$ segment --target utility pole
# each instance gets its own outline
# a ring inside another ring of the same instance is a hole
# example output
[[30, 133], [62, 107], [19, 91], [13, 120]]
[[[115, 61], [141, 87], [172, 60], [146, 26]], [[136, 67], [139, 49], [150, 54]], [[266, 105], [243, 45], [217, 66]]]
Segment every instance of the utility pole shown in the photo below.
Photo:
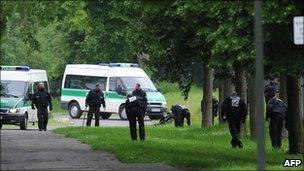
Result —
[[257, 139], [256, 137], [257, 147], [257, 170], [264, 170], [265, 168], [265, 143], [264, 126], [265, 128], [264, 121], [264, 113], [263, 106], [264, 100], [262, 100], [264, 96], [263, 94], [264, 84], [264, 77], [263, 54], [263, 37], [261, 17], [261, 11], [262, 1], [256, 0], [254, 2], [254, 41], [255, 63], [255, 103], [255, 108], [256, 106], [255, 115], [255, 121], [256, 133]]

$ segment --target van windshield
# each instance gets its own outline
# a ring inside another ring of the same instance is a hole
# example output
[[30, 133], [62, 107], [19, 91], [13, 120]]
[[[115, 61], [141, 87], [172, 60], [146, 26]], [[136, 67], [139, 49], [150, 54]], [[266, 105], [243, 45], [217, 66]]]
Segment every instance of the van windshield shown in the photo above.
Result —
[[139, 83], [140, 84], [142, 89], [145, 91], [157, 91], [152, 81], [147, 77], [120, 77], [124, 85], [125, 87], [126, 85], [127, 90], [133, 90], [136, 83]]
[[4, 97], [13, 97], [17, 98], [21, 96], [24, 96], [26, 92], [27, 86], [27, 82], [21, 81], [14, 81], [8, 80], [10, 81], [5, 80], [1, 80], [0, 88], [1, 90], [1, 96]]

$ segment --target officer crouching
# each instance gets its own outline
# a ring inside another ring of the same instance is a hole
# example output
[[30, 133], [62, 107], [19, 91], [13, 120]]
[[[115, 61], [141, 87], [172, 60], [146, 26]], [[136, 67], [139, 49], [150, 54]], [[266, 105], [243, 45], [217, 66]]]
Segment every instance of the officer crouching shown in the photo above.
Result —
[[231, 144], [233, 148], [240, 147], [238, 148], [243, 148], [243, 145], [241, 141], [240, 140], [240, 133], [241, 123], [244, 123], [246, 118], [247, 112], [247, 107], [246, 105], [237, 93], [232, 93], [230, 97], [227, 97], [224, 101], [222, 106], [222, 110], [221, 115], [222, 113], [223, 120], [228, 120], [228, 122], [230, 133], [232, 137]]
[[35, 110], [35, 106], [37, 108], [38, 124], [39, 131], [45, 130], [44, 131], [48, 130], [47, 129], [48, 119], [48, 111], [47, 107], [49, 106], [50, 111], [52, 111], [52, 102], [51, 97], [49, 93], [45, 91], [45, 87], [43, 82], [40, 82], [38, 85], [38, 89], [34, 94], [32, 100], [32, 109]]
[[126, 111], [127, 117], [129, 121], [130, 132], [131, 138], [133, 141], [137, 140], [136, 120], [137, 120], [139, 127], [139, 136], [141, 141], [145, 140], [145, 136], [144, 119], [145, 114], [147, 106], [147, 101], [146, 94], [141, 88], [139, 83], [138, 82], [135, 86], [135, 90], [130, 94], [127, 96], [126, 104], [125, 109], [126, 107]]
[[86, 126], [90, 126], [91, 125], [91, 121], [94, 113], [95, 116], [95, 126], [97, 127], [99, 126], [100, 110], [101, 105], [103, 105], [104, 110], [106, 106], [105, 104], [104, 95], [102, 91], [101, 92], [100, 84], [98, 83], [96, 83], [95, 89], [91, 90], [88, 94], [85, 101], [86, 107], [89, 106], [88, 114], [87, 119]]
[[187, 121], [187, 125], [190, 126], [191, 122], [190, 117], [190, 113], [188, 109], [188, 108], [185, 107], [180, 105], [173, 105], [171, 108], [172, 113], [175, 123], [175, 127], [183, 127], [184, 123], [184, 122], [185, 117]]
[[270, 118], [269, 129], [269, 133], [271, 140], [273, 149], [274, 148], [281, 148], [282, 136], [282, 132], [284, 120], [285, 120], [285, 126], [288, 131], [287, 118], [288, 120], [287, 109], [287, 105], [281, 100], [275, 96], [269, 100], [267, 104], [266, 113], [266, 118], [267, 122]]

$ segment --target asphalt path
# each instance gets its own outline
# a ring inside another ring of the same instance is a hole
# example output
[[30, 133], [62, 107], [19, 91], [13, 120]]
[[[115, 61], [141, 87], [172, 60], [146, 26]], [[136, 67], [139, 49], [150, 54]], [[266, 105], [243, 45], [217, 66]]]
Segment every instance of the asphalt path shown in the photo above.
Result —
[[[129, 122], [126, 120], [121, 120], [118, 115], [113, 115], [108, 119], [100, 119], [99, 123], [101, 127], [122, 127], [129, 126]], [[55, 119], [61, 122], [67, 122], [73, 125], [74, 126], [85, 126], [86, 122], [86, 116], [84, 116], [78, 119], [73, 119], [68, 115], [60, 115], [54, 117]], [[147, 125], [151, 125], [156, 123], [159, 121], [153, 120], [153, 121], [151, 120], [147, 117], [146, 116], [144, 121], [146, 126]], [[95, 119], [93, 118], [91, 122], [91, 126], [94, 126], [95, 124]]]
[[14, 129], [5, 129], [5, 128], [0, 131], [1, 143], [1, 170], [152, 170], [177, 170], [173, 167], [161, 164], [127, 164], [119, 162], [113, 155], [106, 152], [97, 150], [93, 151], [89, 146], [71, 138], [66, 138], [62, 135], [55, 134], [50, 130], [41, 132], [36, 129], [29, 129], [25, 131]]

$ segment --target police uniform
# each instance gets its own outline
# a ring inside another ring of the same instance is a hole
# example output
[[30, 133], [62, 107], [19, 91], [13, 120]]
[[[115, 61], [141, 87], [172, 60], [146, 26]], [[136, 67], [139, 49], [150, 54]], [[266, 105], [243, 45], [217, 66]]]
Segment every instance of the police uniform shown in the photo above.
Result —
[[228, 122], [230, 133], [232, 137], [231, 144], [233, 148], [239, 147], [240, 148], [244, 147], [243, 146], [241, 141], [240, 140], [240, 133], [241, 123], [244, 123], [246, 118], [247, 113], [247, 109], [246, 105], [243, 101], [238, 94], [234, 93], [231, 96], [226, 98], [223, 103], [222, 107], [222, 111], [221, 113], [224, 120], [228, 120]]
[[86, 98], [86, 107], [88, 104], [89, 108], [87, 119], [87, 121], [86, 125], [89, 126], [91, 125], [91, 121], [94, 113], [95, 116], [95, 126], [99, 126], [100, 110], [101, 105], [103, 105], [103, 108], [107, 107], [105, 105], [104, 95], [103, 92], [99, 89], [94, 89], [89, 92]]
[[43, 89], [39, 89], [38, 91], [34, 93], [32, 100], [32, 109], [34, 110], [36, 106], [37, 110], [38, 124], [39, 131], [43, 130], [45, 131], [47, 130], [48, 118], [48, 111], [47, 107], [49, 106], [49, 109], [52, 110], [52, 100], [50, 94]]
[[125, 107], [128, 120], [129, 120], [130, 133], [132, 141], [137, 140], [136, 121], [137, 120], [139, 127], [139, 134], [140, 140], [145, 140], [145, 136], [144, 119], [144, 111], [145, 105], [144, 100], [142, 97], [138, 96], [132, 94], [127, 96], [126, 105]]
[[185, 107], [180, 105], [173, 105], [171, 108], [172, 114], [175, 122], [175, 126], [178, 127], [183, 127], [184, 123], [184, 122], [185, 117], [187, 121], [187, 125], [190, 126], [191, 122], [190, 118], [190, 114], [189, 110]]
[[143, 114], [145, 114], [147, 107], [147, 96], [145, 92], [146, 91], [144, 91], [141, 89], [137, 89], [133, 91], [132, 94], [133, 96], [137, 96], [142, 98], [143, 104], [143, 112], [142, 110]]
[[272, 97], [274, 98], [270, 99], [267, 105], [266, 112], [266, 118], [267, 122], [270, 118], [269, 128], [269, 132], [273, 148], [281, 148], [282, 134], [282, 132], [284, 120], [286, 121], [285, 123], [286, 125], [286, 129], [288, 129], [287, 124], [287, 117], [288, 117], [287, 112], [287, 105], [281, 100], [276, 97]]

